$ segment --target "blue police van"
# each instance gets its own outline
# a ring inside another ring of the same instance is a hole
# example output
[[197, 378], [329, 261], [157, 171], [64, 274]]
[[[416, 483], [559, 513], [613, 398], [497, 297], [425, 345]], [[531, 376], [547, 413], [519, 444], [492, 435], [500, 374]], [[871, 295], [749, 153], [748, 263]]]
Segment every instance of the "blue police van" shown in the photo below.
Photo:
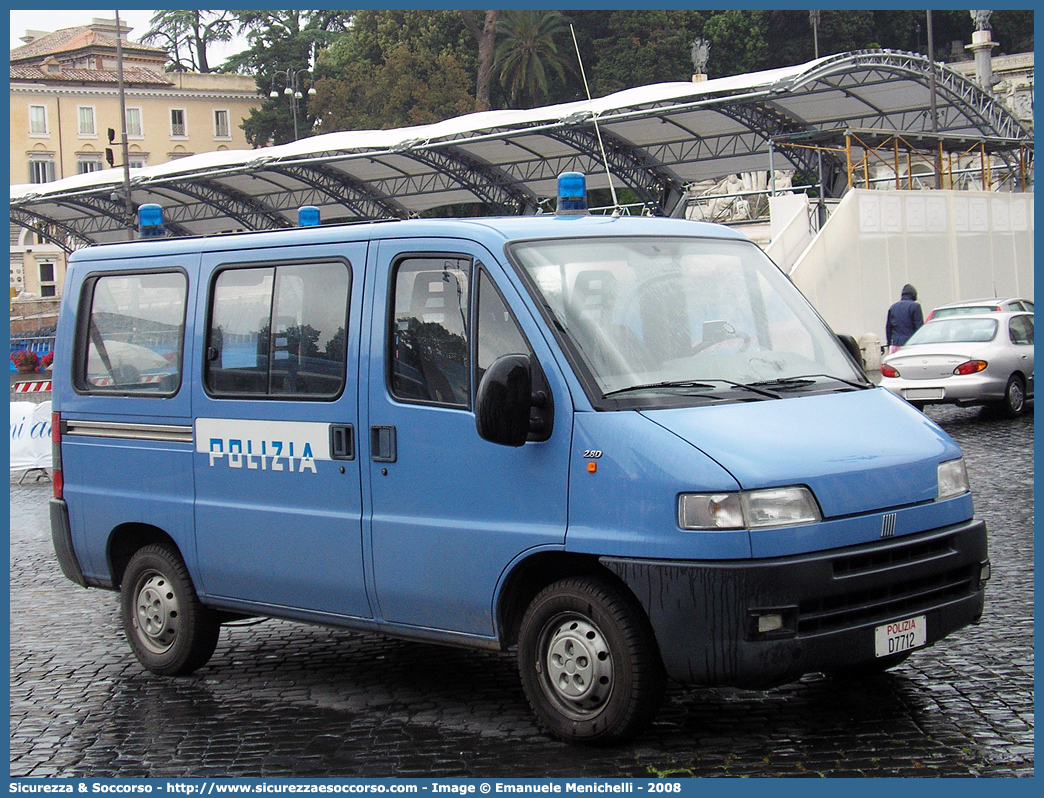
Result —
[[57, 332], [53, 403], [54, 492], [49, 511], [56, 554], [66, 577], [81, 585], [118, 591], [126, 636], [141, 665], [159, 675], [187, 674], [206, 664], [219, 642], [220, 624], [252, 616], [276, 617], [446, 644], [516, 652], [522, 683], [537, 718], [551, 734], [574, 743], [609, 744], [629, 738], [654, 719], [667, 683], [771, 687], [813, 672], [850, 674], [887, 669], [981, 617], [989, 571], [985, 525], [976, 519], [961, 451], [943, 431], [914, 408], [867, 379], [855, 357], [761, 249], [729, 228], [681, 220], [588, 215], [581, 176], [565, 175], [558, 213], [528, 217], [393, 221], [194, 238], [157, 238], [81, 249], [71, 257]]

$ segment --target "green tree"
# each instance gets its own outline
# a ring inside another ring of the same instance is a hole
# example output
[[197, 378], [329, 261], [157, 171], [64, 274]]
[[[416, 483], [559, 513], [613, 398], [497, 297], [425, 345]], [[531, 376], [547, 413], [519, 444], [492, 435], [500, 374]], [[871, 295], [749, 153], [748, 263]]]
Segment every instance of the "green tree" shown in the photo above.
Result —
[[398, 45], [378, 64], [357, 61], [347, 64], [337, 77], [322, 77], [316, 84], [317, 95], [311, 105], [314, 114], [321, 120], [317, 131], [324, 133], [341, 130], [383, 129], [431, 123], [467, 113], [474, 108], [474, 100], [471, 94], [472, 76], [452, 54], [437, 54], [425, 48], [414, 50], [404, 43]]
[[219, 42], [228, 42], [232, 38], [234, 23], [230, 11], [189, 10], [165, 10], [156, 12], [150, 20], [150, 28], [141, 39], [142, 43], [160, 46], [166, 50], [171, 60], [170, 71], [207, 73], [213, 71], [209, 63], [207, 48]]
[[[295, 127], [290, 104], [282, 93], [287, 81], [287, 69], [293, 75], [297, 70], [310, 69], [316, 52], [344, 34], [351, 22], [350, 11], [250, 10], [233, 12], [239, 34], [245, 37], [249, 48], [227, 59], [223, 69], [227, 71], [254, 75], [259, 91], [263, 98], [261, 108], [253, 110], [241, 126], [250, 144], [255, 147], [265, 146], [269, 141], [279, 144], [293, 140]], [[299, 104], [298, 128], [304, 136], [310, 134], [315, 117], [309, 110], [309, 98], [306, 92]], [[277, 98], [269, 100], [268, 93], [274, 88], [279, 94]], [[310, 83], [310, 75], [304, 78]]]
[[369, 10], [357, 12], [350, 29], [320, 54], [317, 64], [317, 94], [310, 106], [324, 132], [347, 129], [377, 129], [434, 122], [474, 110], [474, 100], [470, 88], [474, 80], [475, 49], [460, 13], [455, 11]]
[[499, 41], [495, 50], [493, 66], [494, 72], [499, 75], [500, 84], [509, 91], [510, 101], [514, 105], [525, 102], [532, 108], [548, 98], [550, 80], [555, 74], [564, 82], [567, 65], [571, 67], [571, 62], [559, 50], [558, 39], [564, 43], [570, 37], [567, 20], [560, 12], [543, 10], [508, 10], [501, 13], [497, 26]]
[[712, 78], [758, 71], [769, 61], [768, 31], [766, 11], [743, 11], [729, 10], [715, 13], [704, 23], [703, 37], [709, 41], [711, 47], [707, 74]]
[[[690, 53], [693, 39], [702, 34], [703, 21], [708, 16], [707, 12], [684, 10], [655, 10], [651, 11], [586, 11], [573, 14], [572, 19], [593, 96], [601, 96], [635, 86], [663, 82], [691, 80], [693, 69]], [[583, 86], [578, 93], [561, 99], [577, 99], [583, 96]]]
[[373, 64], [383, 63], [387, 54], [404, 43], [414, 50], [427, 50], [435, 54], [452, 54], [464, 64], [475, 64], [474, 45], [459, 12], [446, 10], [362, 10], [354, 12], [351, 24], [344, 35], [331, 42], [319, 65], [321, 73], [325, 76], [335, 76], [336, 71], [352, 61], [360, 60]]
[[471, 11], [464, 10], [459, 12], [477, 47], [476, 85], [475, 94], [475, 111], [481, 111], [490, 109], [490, 101], [493, 70], [494, 49], [499, 11], [489, 10], [485, 11], [481, 27]]

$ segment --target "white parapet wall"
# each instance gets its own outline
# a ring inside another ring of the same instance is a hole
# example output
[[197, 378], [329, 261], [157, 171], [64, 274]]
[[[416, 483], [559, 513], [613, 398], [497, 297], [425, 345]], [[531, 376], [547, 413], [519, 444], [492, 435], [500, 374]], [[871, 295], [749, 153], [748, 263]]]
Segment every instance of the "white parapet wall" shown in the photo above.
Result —
[[936, 306], [953, 301], [998, 296], [1034, 296], [1034, 194], [957, 191], [887, 191], [849, 190], [814, 241], [789, 271], [792, 280], [837, 333], [847, 333], [858, 339], [869, 332], [883, 339], [887, 308], [900, 297], [901, 288], [908, 282], [916, 287], [925, 316]]

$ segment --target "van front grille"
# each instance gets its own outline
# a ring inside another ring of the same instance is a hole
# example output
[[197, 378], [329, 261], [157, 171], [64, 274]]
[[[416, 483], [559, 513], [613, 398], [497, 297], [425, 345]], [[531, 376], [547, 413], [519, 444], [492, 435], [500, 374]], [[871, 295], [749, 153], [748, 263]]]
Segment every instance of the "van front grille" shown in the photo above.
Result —
[[879, 584], [869, 589], [857, 590], [801, 602], [799, 606], [798, 634], [815, 634], [846, 628], [878, 620], [883, 622], [899, 616], [913, 614], [954, 600], [972, 595], [978, 590], [980, 566], [976, 564], [918, 578], [883, 585]]
[[952, 536], [931, 539], [911, 544], [897, 541], [896, 545], [883, 546], [876, 550], [839, 557], [832, 562], [834, 576], [841, 577], [855, 575], [882, 570], [902, 565], [928, 561], [956, 551]]

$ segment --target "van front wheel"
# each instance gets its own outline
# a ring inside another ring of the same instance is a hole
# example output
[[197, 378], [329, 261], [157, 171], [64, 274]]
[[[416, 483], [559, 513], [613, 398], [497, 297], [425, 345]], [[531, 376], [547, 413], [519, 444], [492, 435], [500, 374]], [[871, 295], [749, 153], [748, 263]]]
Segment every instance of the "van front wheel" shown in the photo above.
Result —
[[184, 675], [202, 667], [210, 658], [216, 648], [220, 627], [214, 613], [202, 605], [196, 594], [186, 567], [177, 552], [167, 545], [155, 544], [141, 548], [131, 558], [123, 578], [121, 588], [121, 613], [123, 626], [132, 650], [137, 658], [148, 670], [161, 675]]
[[537, 595], [527, 610], [521, 624], [518, 656], [521, 679], [529, 702], [542, 724], [555, 736], [568, 742], [606, 745], [625, 741], [651, 722], [663, 698], [666, 680], [655, 639], [639, 604], [620, 587], [597, 577], [575, 577], [556, 582]]

